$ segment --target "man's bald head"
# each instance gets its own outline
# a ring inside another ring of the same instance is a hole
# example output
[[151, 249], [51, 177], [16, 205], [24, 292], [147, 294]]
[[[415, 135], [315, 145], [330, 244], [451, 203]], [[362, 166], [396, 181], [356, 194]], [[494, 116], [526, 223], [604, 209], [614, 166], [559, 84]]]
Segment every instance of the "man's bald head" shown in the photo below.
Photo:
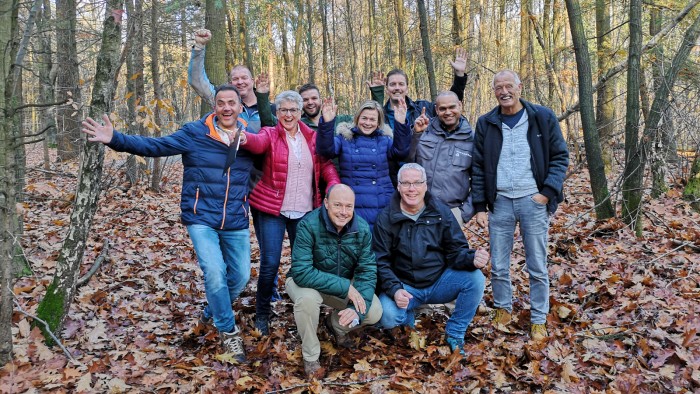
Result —
[[327, 195], [324, 201], [324, 205], [328, 214], [329, 218], [336, 229], [339, 232], [349, 223], [352, 218], [354, 213], [355, 193], [348, 185], [342, 184], [337, 184], [330, 187]]

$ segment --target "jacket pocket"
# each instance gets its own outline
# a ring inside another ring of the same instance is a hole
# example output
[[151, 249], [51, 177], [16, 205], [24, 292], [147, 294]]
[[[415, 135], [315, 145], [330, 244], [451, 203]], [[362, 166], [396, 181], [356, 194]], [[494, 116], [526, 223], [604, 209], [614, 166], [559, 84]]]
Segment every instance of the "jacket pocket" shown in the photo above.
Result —
[[433, 141], [424, 139], [420, 139], [418, 143], [416, 154], [419, 157], [428, 160], [432, 159], [434, 157], [437, 144], [437, 141]]
[[470, 167], [472, 162], [472, 155], [471, 151], [466, 150], [455, 147], [453, 152], [452, 161], [452, 165], [461, 168], [465, 168], [465, 169]]

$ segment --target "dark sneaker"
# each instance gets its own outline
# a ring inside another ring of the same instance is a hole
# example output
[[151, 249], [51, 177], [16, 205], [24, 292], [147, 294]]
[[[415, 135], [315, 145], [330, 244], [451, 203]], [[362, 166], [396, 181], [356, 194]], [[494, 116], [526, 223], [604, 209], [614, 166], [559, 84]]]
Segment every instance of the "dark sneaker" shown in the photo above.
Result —
[[325, 369], [320, 364], [318, 360], [312, 361], [308, 361], [304, 360], [304, 369], [306, 374], [308, 378], [322, 379], [325, 375]]
[[333, 327], [331, 317], [332, 319], [332, 315], [328, 315], [324, 320], [324, 324], [327, 330], [332, 337], [337, 347], [352, 348], [355, 344], [350, 339], [346, 333], [341, 331], [338, 331]]
[[223, 332], [219, 333], [221, 342], [221, 346], [224, 352], [227, 353], [232, 354], [237, 361], [242, 362], [246, 362], [246, 355], [244, 346], [242, 338], [238, 335], [241, 329], [236, 328], [235, 331], [229, 333]]
[[466, 356], [466, 353], [464, 349], [464, 341], [462, 338], [458, 338], [449, 336], [446, 336], [446, 341], [450, 349], [453, 353], [457, 350], [459, 350], [459, 351], [462, 356]]
[[265, 318], [257, 318], [256, 316], [255, 323], [255, 328], [259, 330], [262, 334], [263, 335], [268, 336], [270, 332], [269, 329], [269, 319]]

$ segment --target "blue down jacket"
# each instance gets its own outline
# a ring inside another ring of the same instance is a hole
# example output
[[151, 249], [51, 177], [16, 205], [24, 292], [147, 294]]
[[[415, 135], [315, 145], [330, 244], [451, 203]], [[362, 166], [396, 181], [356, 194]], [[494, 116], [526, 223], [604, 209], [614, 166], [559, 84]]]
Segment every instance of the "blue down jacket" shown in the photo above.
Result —
[[329, 159], [338, 158], [341, 182], [351, 187], [355, 193], [355, 213], [367, 221], [371, 229], [379, 212], [388, 204], [395, 189], [389, 176], [389, 162], [403, 160], [409, 152], [411, 140], [411, 129], [406, 125], [395, 121], [395, 135], [387, 124], [382, 129], [378, 129], [369, 135], [365, 135], [350, 123], [341, 123], [335, 128], [335, 120], [320, 123], [317, 134], [316, 152]]

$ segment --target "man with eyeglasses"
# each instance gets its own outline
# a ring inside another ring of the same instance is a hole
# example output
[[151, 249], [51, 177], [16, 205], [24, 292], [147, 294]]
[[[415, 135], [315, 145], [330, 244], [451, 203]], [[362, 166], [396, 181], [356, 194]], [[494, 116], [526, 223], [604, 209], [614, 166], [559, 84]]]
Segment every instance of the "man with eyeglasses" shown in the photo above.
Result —
[[517, 74], [510, 70], [503, 70], [495, 74], [492, 86], [498, 106], [478, 119], [476, 130], [473, 168], [472, 191], [477, 223], [483, 227], [488, 225], [492, 258], [491, 279], [495, 310], [492, 322], [496, 328], [507, 330], [505, 326], [510, 323], [512, 310], [512, 294], [510, 276], [510, 257], [514, 243], [515, 227], [518, 222], [525, 252], [525, 261], [529, 274], [530, 288], [531, 340], [540, 341], [547, 337], [546, 320], [549, 309], [549, 281], [547, 265], [547, 242], [549, 222], [549, 215], [556, 211], [558, 203], [564, 200], [562, 190], [569, 161], [567, 144], [562, 135], [557, 118], [551, 109], [521, 100], [522, 84]]
[[390, 204], [379, 215], [375, 224], [373, 236], [373, 248], [375, 252], [381, 293], [379, 297], [383, 311], [379, 326], [385, 329], [401, 326], [415, 327], [415, 308], [423, 304], [441, 304], [456, 300], [455, 309], [446, 323], [446, 342], [452, 352], [457, 351], [464, 355], [464, 336], [483, 296], [485, 278], [480, 269], [485, 267], [489, 259], [488, 252], [482, 249], [470, 249], [464, 234], [449, 208], [430, 194], [427, 190], [426, 170], [417, 163], [406, 163], [398, 171], [398, 188]]
[[437, 116], [431, 119], [426, 116], [425, 111], [416, 119], [413, 130], [414, 134], [408, 161], [413, 161], [423, 166], [427, 171], [428, 189], [432, 196], [446, 204], [451, 210], [461, 227], [470, 220], [473, 215], [473, 210], [470, 192], [471, 166], [474, 137], [474, 132], [466, 118], [461, 115], [462, 103], [454, 92], [445, 91], [438, 94], [435, 103], [435, 109]]
[[330, 187], [323, 205], [306, 215], [297, 226], [297, 235], [292, 254], [292, 261], [286, 282], [286, 290], [294, 304], [294, 317], [302, 345], [302, 352], [306, 375], [321, 378], [325, 372], [319, 361], [321, 346], [316, 332], [322, 304], [330, 306], [333, 310], [324, 320], [324, 325], [339, 347], [354, 347], [354, 342], [347, 336], [350, 332], [363, 326], [375, 324], [382, 314], [381, 305], [374, 292], [376, 284], [376, 260], [371, 248], [372, 244], [370, 228], [365, 220], [354, 214], [355, 193], [346, 184], [337, 184]]

